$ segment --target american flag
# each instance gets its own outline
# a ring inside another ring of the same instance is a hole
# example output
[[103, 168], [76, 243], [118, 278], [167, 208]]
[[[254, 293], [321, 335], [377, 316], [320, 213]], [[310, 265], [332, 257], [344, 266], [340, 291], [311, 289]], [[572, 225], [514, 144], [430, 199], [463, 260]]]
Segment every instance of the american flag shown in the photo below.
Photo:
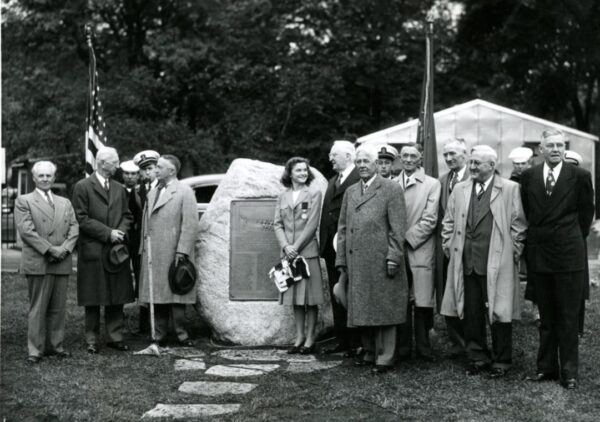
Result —
[[106, 145], [107, 141], [104, 120], [102, 116], [102, 104], [100, 100], [100, 89], [98, 83], [98, 73], [96, 67], [96, 60], [90, 31], [87, 39], [89, 50], [89, 92], [86, 121], [85, 148], [85, 170], [86, 176], [92, 175], [96, 168], [96, 162], [95, 157], [98, 149]]

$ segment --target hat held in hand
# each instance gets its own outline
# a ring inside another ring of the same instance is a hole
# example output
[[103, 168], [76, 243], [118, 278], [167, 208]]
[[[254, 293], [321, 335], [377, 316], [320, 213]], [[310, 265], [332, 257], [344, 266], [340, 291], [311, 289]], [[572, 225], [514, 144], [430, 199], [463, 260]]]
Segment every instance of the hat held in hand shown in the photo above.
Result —
[[175, 260], [170, 264], [168, 277], [170, 288], [173, 293], [180, 295], [184, 295], [190, 292], [195, 285], [196, 277], [196, 270], [192, 262], [186, 257], [180, 259], [176, 266]]
[[126, 244], [121, 244], [106, 245], [104, 246], [102, 256], [103, 266], [106, 271], [113, 273], [120, 271], [128, 261], [130, 256]]

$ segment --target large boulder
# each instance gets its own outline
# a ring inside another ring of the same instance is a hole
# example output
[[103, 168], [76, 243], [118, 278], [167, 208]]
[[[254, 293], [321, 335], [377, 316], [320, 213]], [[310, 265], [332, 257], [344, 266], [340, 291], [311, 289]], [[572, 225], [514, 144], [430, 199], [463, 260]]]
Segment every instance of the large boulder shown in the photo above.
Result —
[[[265, 345], [283, 345], [292, 342], [295, 337], [294, 320], [292, 307], [279, 305], [278, 301], [235, 301], [230, 299], [230, 238], [231, 204], [233, 200], [270, 197], [274, 198], [284, 190], [280, 182], [284, 167], [258, 161], [246, 159], [238, 159], [233, 162], [214, 195], [200, 222], [197, 265], [199, 278], [197, 294], [201, 313], [211, 327], [215, 339], [224, 342], [250, 346]], [[320, 331], [333, 325], [330, 301], [327, 293], [326, 304], [320, 307], [318, 328]], [[313, 168], [315, 179], [312, 183], [324, 192], [328, 183], [323, 175]], [[267, 277], [267, 273], [255, 275], [259, 277]], [[327, 283], [324, 278], [324, 290], [327, 291]], [[272, 233], [272, 226], [267, 226]]]

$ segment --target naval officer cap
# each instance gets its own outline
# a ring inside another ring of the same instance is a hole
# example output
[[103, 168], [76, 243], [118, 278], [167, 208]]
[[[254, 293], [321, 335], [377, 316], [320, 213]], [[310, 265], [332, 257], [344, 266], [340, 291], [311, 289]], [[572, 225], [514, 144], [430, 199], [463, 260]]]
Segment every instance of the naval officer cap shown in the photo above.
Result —
[[531, 149], [526, 147], [520, 147], [513, 149], [510, 153], [508, 158], [513, 162], [517, 163], [521, 163], [526, 162], [532, 157], [533, 153]]
[[156, 164], [161, 155], [157, 152], [152, 150], [148, 150], [137, 153], [132, 161], [140, 168], [144, 168], [151, 164]]
[[564, 154], [564, 160], [568, 162], [576, 165], [579, 166], [583, 163], [583, 159], [581, 155], [580, 154], [576, 152], [571, 150], [567, 150]]
[[386, 158], [392, 161], [394, 161], [398, 155], [398, 152], [396, 148], [392, 146], [388, 145], [383, 145], [379, 147], [378, 152], [378, 158], [380, 159], [384, 159]]
[[139, 171], [139, 167], [132, 161], [134, 160], [129, 160], [122, 162], [120, 165], [121, 170], [124, 172], [130, 173], [134, 173]]

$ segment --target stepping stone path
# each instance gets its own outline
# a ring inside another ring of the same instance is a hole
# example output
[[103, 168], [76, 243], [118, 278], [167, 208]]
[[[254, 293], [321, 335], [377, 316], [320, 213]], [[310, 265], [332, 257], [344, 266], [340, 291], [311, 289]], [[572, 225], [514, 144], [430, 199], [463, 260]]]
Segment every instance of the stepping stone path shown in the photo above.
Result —
[[[209, 357], [232, 362], [216, 364], [207, 369], [206, 354], [201, 350], [194, 348], [171, 348], [163, 352], [178, 358], [174, 364], [175, 371], [205, 371], [204, 375], [216, 376], [226, 378], [251, 377], [259, 377], [281, 368], [290, 373], [306, 373], [333, 368], [341, 364], [342, 360], [334, 360], [320, 361], [313, 355], [288, 355], [285, 350], [277, 349], [228, 349], [212, 352]], [[231, 404], [158, 404], [143, 415], [142, 419], [155, 418], [169, 418], [178, 419], [221, 415], [238, 412], [242, 404], [235, 403]], [[259, 384], [243, 382], [196, 381], [182, 383], [178, 391], [183, 393], [211, 397], [215, 397], [229, 394], [233, 395], [242, 396], [254, 390]]]

